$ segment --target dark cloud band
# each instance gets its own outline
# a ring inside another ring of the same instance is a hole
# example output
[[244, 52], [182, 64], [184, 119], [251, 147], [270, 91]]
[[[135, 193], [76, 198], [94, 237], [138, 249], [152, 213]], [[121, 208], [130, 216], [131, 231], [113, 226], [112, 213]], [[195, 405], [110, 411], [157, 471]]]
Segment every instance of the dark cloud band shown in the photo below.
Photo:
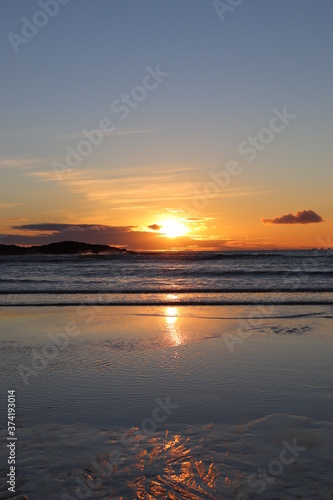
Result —
[[305, 210], [297, 212], [295, 215], [291, 213], [276, 217], [272, 219], [262, 219], [263, 224], [270, 224], [274, 225], [283, 224], [304, 224], [319, 223], [324, 222], [324, 219], [318, 214], [312, 210]]

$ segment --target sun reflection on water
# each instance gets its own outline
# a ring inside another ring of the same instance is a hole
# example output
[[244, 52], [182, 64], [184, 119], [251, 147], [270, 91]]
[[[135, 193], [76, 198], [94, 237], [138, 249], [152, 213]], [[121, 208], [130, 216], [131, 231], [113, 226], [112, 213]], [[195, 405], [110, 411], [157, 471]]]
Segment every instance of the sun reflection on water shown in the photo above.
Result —
[[178, 346], [184, 343], [184, 340], [181, 333], [180, 329], [177, 324], [178, 319], [178, 308], [173, 306], [168, 306], [165, 310], [166, 327], [169, 338], [171, 341], [173, 346]]
[[169, 293], [166, 298], [168, 298], [166, 299], [172, 303], [172, 301], [175, 301], [180, 299], [179, 295], [173, 293]]

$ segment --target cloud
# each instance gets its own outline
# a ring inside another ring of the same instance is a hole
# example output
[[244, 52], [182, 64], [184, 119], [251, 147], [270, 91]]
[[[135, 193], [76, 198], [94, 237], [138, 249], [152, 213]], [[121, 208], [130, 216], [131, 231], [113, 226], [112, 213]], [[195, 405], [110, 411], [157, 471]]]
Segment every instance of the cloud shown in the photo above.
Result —
[[297, 211], [296, 215], [291, 213], [276, 217], [272, 219], [262, 219], [263, 224], [275, 224], [273, 225], [282, 224], [307, 224], [324, 222], [324, 219], [318, 214], [312, 210], [304, 210], [302, 211]]
[[4, 209], [20, 206], [23, 204], [21, 203], [0, 203], [0, 209]]
[[34, 167], [38, 164], [44, 163], [44, 160], [43, 160], [39, 158], [33, 159], [12, 158], [8, 158], [6, 159], [2, 159], [0, 162], [0, 168], [6, 168], [12, 169], [16, 168], [29, 169]]
[[157, 224], [151, 224], [153, 225], [149, 225], [148, 228], [153, 229], [151, 230], [157, 231], [161, 229], [163, 227]]
[[51, 223], [45, 222], [38, 224], [25, 224], [12, 226], [11, 230], [16, 232], [11, 234], [3, 235], [6, 239], [6, 244], [31, 245], [38, 245], [64, 241], [76, 241], [89, 243], [104, 244], [136, 250], [158, 250], [179, 249], [186, 248], [190, 249], [211, 248], [224, 248], [228, 247], [230, 243], [228, 240], [220, 239], [209, 240], [205, 239], [199, 239], [188, 236], [173, 238], [164, 237], [154, 231], [144, 230], [136, 226], [114, 226], [90, 224], [77, 224]]
[[[146, 134], [151, 132], [150, 130], [144, 129], [137, 129], [133, 130], [122, 130], [114, 131], [108, 130], [104, 132], [104, 137], [105, 135], [120, 136], [126, 136], [131, 135]], [[66, 139], [67, 141], [85, 139], [85, 137], [82, 132], [69, 132], [71, 133], [63, 134], [57, 136], [53, 135], [58, 139]]]
[[32, 114], [45, 112], [49, 111], [53, 111], [49, 108], [35, 108], [27, 109], [21, 108], [23, 109], [13, 109], [5, 111], [2, 111], [2, 114], [5, 115], [10, 116], [14, 115], [29, 114], [34, 113]]
[[[93, 224], [74, 224], [56, 223], [52, 223], [44, 222], [46, 223], [31, 224], [27, 224], [16, 226], [12, 226], [12, 229], [27, 230], [40, 232], [41, 231], [50, 231], [59, 233], [65, 231], [78, 231], [80, 232], [86, 230], [103, 230], [112, 226], [99, 225]], [[115, 226], [112, 228], [117, 229]]]
[[210, 221], [214, 220], [214, 217], [188, 217], [184, 219], [183, 220], [188, 223], [192, 223], [203, 222]]

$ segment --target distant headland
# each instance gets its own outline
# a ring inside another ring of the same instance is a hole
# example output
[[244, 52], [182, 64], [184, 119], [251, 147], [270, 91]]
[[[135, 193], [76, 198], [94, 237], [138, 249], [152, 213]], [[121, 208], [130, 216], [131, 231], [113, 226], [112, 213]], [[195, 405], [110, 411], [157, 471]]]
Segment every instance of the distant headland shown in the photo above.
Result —
[[22, 247], [15, 245], [8, 245], [0, 244], [0, 255], [3, 256], [46, 255], [63, 255], [86, 254], [133, 254], [134, 252], [119, 248], [106, 245], [90, 244], [82, 242], [68, 241], [64, 241], [40, 246]]

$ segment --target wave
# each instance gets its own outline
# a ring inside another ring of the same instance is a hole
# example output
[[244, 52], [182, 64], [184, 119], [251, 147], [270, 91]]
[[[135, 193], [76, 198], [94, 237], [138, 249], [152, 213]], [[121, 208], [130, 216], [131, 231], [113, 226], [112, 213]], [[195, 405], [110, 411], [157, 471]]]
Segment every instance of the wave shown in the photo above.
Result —
[[66, 307], [89, 306], [99, 307], [112, 306], [122, 307], [123, 306], [138, 306], [142, 307], [165, 306], [171, 306], [175, 307], [184, 306], [329, 306], [333, 305], [333, 300], [292, 300], [286, 301], [266, 300], [262, 301], [246, 300], [242, 301], [238, 300], [225, 301], [221, 300], [214, 300], [200, 301], [196, 300], [176, 301], [149, 301], [143, 300], [141, 301], [111, 301], [105, 302], [95, 301], [51, 302], [28, 302], [0, 303], [0, 307]]
[[187, 261], [203, 261], [226, 260], [246, 260], [270, 259], [274, 260], [289, 259], [310, 259], [317, 258], [322, 259], [333, 258], [332, 250], [313, 250], [308, 250], [272, 251], [268, 252], [256, 251], [242, 251], [236, 252], [228, 251], [224, 253], [198, 251], [152, 252], [138, 252], [118, 254], [102, 254], [86, 253], [62, 255], [28, 255], [6, 256], [1, 256], [0, 263], [7, 263], [11, 261], [18, 262], [24, 262], [29, 261], [55, 263], [63, 262], [67, 260], [71, 262], [84, 260], [89, 261], [137, 260], [144, 260]]
[[[194, 282], [200, 283], [201, 278], [207, 278], [207, 287], [209, 279], [211, 288], [185, 288], [181, 289], [170, 288], [159, 290], [151, 289], [152, 293], [193, 292], [200, 292], [204, 291], [229, 293], [234, 292], [250, 291], [265, 292], [269, 291], [284, 292], [293, 291], [309, 285], [310, 278], [318, 278], [318, 285], [306, 289], [316, 291], [329, 291], [333, 290], [333, 271], [321, 271], [317, 270], [311, 271], [279, 271], [263, 270], [258, 271], [242, 270], [233, 270], [229, 271], [217, 270], [166, 269], [153, 271], [154, 276], [149, 276], [153, 273], [143, 268], [137, 270], [136, 277], [140, 278], [144, 277], [150, 281], [161, 277], [165, 282], [169, 281], [170, 275], [175, 276], [179, 279], [187, 278]], [[99, 293], [105, 290], [83, 288], [93, 283], [89, 278], [94, 277], [94, 282], [103, 281], [107, 287], [109, 282], [115, 278], [117, 283], [117, 272], [101, 275], [100, 279], [89, 270], [83, 275], [71, 276], [73, 286], [82, 288], [82, 290], [56, 290], [56, 286], [62, 283], [60, 276], [49, 279], [37, 276], [32, 278], [23, 278], [18, 276], [0, 279], [0, 294], [31, 293], [32, 289], [22, 290], [22, 287], [37, 286], [41, 293]], [[246, 286], [234, 288], [231, 281], [229, 287], [217, 288], [219, 284], [223, 285], [223, 278], [245, 278], [249, 278], [257, 288], [251, 288]], [[106, 293], [122, 293], [151, 292], [149, 290], [132, 289], [134, 290], [111, 290]], [[322, 283], [324, 276], [330, 279], [324, 289]], [[265, 278], [272, 280], [270, 285], [265, 286]], [[53, 290], [46, 287], [53, 285]], [[273, 279], [277, 283], [277, 287], [273, 283]], [[262, 285], [259, 289], [260, 278]], [[46, 288], [41, 290], [40, 287]]]
[[[284, 314], [272, 315], [264, 315], [264, 319], [286, 319], [309, 318], [317, 318], [332, 319], [333, 316], [328, 314], [326, 310], [317, 311], [313, 311], [305, 313], [300, 312]], [[256, 315], [252, 313], [250, 316], [243, 315], [231, 316], [215, 316], [201, 315], [197, 313], [192, 312], [189, 314], [182, 312], [179, 317], [186, 318], [197, 319], [222, 320], [248, 320], [263, 319], [263, 314]], [[163, 311], [159, 313], [156, 309], [154, 312], [142, 312], [130, 311], [127, 313], [129, 316], [160, 317], [169, 317], [168, 314]]]
[[2, 278], [0, 279], [0, 283], [15, 283], [20, 285], [23, 283], [33, 283], [38, 284], [39, 287], [40, 285], [41, 284], [54, 284], [56, 280], [48, 279], [44, 279], [34, 278], [30, 279], [26, 278], [19, 278], [16, 277], [12, 278]]
[[[177, 269], [177, 275], [180, 276], [192, 275], [193, 276], [211, 276], [218, 277], [222, 276], [226, 277], [247, 276], [272, 276], [270, 277], [279, 276], [304, 276], [309, 275], [314, 276], [318, 275], [318, 276], [322, 275], [333, 276], [333, 271], [319, 270], [310, 271], [298, 270], [279, 270], [275, 271], [269, 270], [232, 270], [228, 271], [224, 270], [198, 270], [178, 271]], [[163, 270], [167, 274], [169, 270]]]
[[252, 252], [244, 253], [221, 253], [203, 257], [203, 260], [228, 260], [259, 259], [278, 259], [285, 258], [289, 259], [302, 258], [331, 258], [333, 257], [332, 253], [325, 252], [319, 251], [313, 251], [295, 252], [289, 251], [291, 252], [275, 252], [277, 253], [266, 252], [250, 253]]
[[255, 294], [278, 293], [293, 294], [318, 293], [333, 293], [333, 287], [319, 288], [306, 288], [295, 287], [293, 290], [290, 286], [287, 288], [223, 288], [187, 288], [139, 289], [125, 289], [121, 290], [97, 289], [87, 289], [73, 290], [69, 289], [58, 290], [54, 289], [38, 290], [0, 290], [0, 295], [117, 295], [133, 295], [138, 294], [138, 295], [183, 294], [192, 294], [196, 293], [203, 294], [230, 294], [234, 293]]

